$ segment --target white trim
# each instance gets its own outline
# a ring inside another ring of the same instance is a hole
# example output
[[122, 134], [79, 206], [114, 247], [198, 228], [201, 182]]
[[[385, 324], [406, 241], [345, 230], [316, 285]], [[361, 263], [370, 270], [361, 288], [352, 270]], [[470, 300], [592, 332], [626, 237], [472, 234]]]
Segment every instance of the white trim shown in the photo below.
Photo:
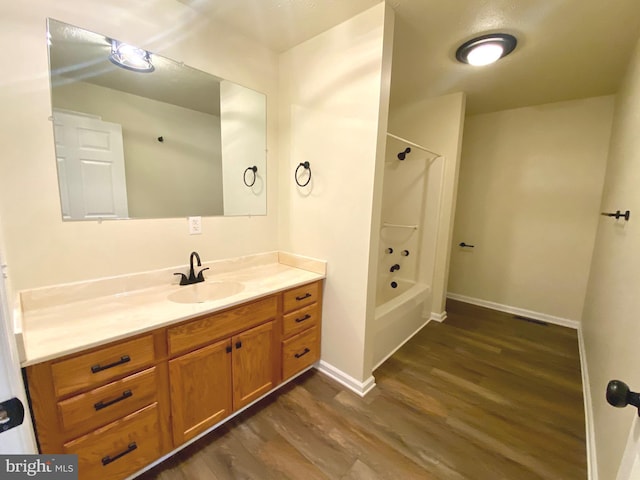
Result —
[[448, 312], [444, 311], [441, 313], [431, 312], [430, 320], [433, 320], [442, 323], [447, 317], [447, 313]]
[[[38, 452], [34, 431], [31, 419], [30, 409], [25, 388], [20, 371], [18, 354], [13, 334], [7, 295], [7, 287], [4, 275], [3, 268], [0, 272], [0, 402], [13, 397], [18, 398], [24, 407], [25, 413], [22, 425], [3, 432], [2, 442], [4, 446], [2, 453], [13, 454], [33, 454]], [[4, 265], [1, 258], [0, 265]]]
[[379, 367], [403, 346], [420, 331], [433, 319], [429, 318], [412, 333], [394, 349], [379, 362], [373, 367], [372, 371], [375, 371]]
[[451, 299], [508, 313], [546, 322], [552, 324], [568, 327], [574, 329], [579, 329], [580, 321], [550, 315], [543, 313], [497, 303], [485, 300], [448, 292], [446, 297]]
[[363, 382], [359, 381], [332, 365], [320, 359], [320, 362], [316, 365], [316, 369], [320, 372], [334, 380], [360, 396], [363, 397], [369, 393], [375, 386], [375, 379], [372, 375]]
[[591, 400], [591, 393], [584, 340], [582, 328], [578, 327], [578, 333], [579, 349], [583, 390], [583, 395], [585, 415], [586, 449], [587, 456], [588, 480], [598, 480], [598, 475], [596, 451], [594, 424], [592, 401]]

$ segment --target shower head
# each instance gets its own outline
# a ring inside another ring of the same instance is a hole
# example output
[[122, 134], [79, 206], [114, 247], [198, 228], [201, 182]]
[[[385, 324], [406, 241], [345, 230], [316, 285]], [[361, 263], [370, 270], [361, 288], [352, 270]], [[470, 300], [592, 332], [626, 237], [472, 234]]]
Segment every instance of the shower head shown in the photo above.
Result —
[[408, 146], [405, 150], [397, 154], [398, 159], [402, 161], [405, 160], [407, 154], [411, 152], [411, 148], [409, 147]]

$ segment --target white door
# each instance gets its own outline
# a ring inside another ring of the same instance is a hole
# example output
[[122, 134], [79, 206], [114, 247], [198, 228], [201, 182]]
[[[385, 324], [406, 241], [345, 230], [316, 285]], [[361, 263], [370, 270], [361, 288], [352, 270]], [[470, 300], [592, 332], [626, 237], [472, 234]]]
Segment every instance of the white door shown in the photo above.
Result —
[[640, 424], [639, 417], [635, 414], [633, 424], [629, 436], [624, 454], [617, 475], [616, 480], [640, 480]]
[[54, 111], [53, 119], [58, 167], [58, 175], [63, 217], [67, 219], [128, 218], [128, 208], [124, 159], [122, 129], [120, 125], [83, 115], [66, 112]]
[[23, 424], [0, 433], [0, 454], [32, 454], [37, 452], [33, 431], [24, 388], [22, 381], [15, 343], [13, 339], [12, 328], [10, 324], [4, 282], [4, 277], [0, 274], [0, 402], [4, 402], [14, 397], [19, 399], [25, 407], [25, 415]]

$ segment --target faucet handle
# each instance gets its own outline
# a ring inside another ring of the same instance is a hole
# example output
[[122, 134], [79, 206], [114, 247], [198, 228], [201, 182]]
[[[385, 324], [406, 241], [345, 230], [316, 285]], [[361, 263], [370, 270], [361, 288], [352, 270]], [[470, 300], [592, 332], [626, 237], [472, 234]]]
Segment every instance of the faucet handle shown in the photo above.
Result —
[[198, 273], [197, 277], [197, 281], [200, 282], [205, 280], [203, 276], [203, 272], [210, 269], [210, 267], [205, 267]]
[[181, 273], [174, 273], [174, 275], [180, 275], [181, 277], [180, 281], [180, 285], [186, 285], [188, 284], [188, 280], [185, 274]]

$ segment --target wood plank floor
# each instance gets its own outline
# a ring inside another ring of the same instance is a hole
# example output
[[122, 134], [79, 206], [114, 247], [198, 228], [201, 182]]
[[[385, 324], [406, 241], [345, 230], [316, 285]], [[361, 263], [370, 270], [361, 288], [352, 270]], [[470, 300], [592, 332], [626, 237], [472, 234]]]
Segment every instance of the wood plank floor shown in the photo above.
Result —
[[316, 371], [311, 371], [157, 467], [137, 478], [144, 480], [253, 479], [266, 480], [362, 479], [513, 480], [543, 479], [582, 480], [587, 478], [583, 402], [577, 336], [575, 330], [514, 319], [511, 315], [452, 301], [447, 304], [448, 318], [443, 324], [431, 322], [374, 373], [378, 385], [364, 400]]

